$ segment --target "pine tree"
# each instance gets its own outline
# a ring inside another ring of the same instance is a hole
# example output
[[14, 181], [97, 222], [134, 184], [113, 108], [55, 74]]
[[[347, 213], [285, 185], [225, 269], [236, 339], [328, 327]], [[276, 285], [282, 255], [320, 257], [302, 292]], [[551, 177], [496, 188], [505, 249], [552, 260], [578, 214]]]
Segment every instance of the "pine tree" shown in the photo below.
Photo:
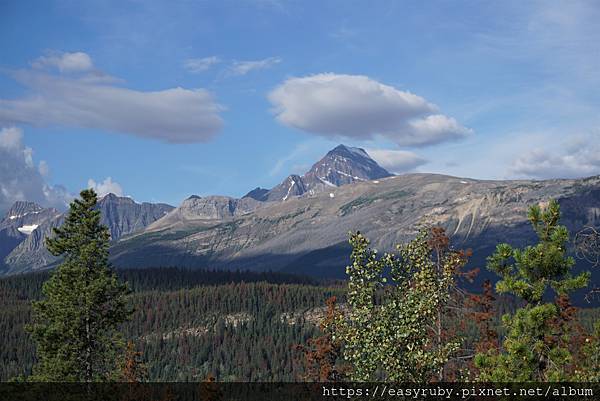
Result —
[[63, 261], [43, 287], [43, 300], [33, 303], [32, 323], [28, 328], [37, 346], [37, 362], [33, 370], [32, 381], [90, 382], [112, 380], [118, 372], [118, 364], [124, 343], [118, 331], [119, 326], [128, 319], [131, 313], [127, 305], [128, 287], [119, 282], [117, 276], [110, 268], [108, 261], [109, 233], [108, 228], [100, 223], [100, 212], [95, 209], [98, 195], [91, 189], [80, 192], [81, 199], [73, 200], [63, 226], [54, 229], [54, 236], [46, 241], [47, 248], [53, 255], [64, 257]]
[[[521, 249], [514, 248], [507, 244], [498, 245], [495, 253], [488, 258], [488, 268], [500, 275], [501, 279], [496, 286], [498, 293], [511, 293], [524, 300], [526, 304], [512, 315], [504, 315], [502, 320], [507, 332], [503, 345], [503, 351], [499, 353], [494, 352], [480, 353], [475, 357], [475, 365], [480, 371], [479, 379], [486, 381], [559, 381], [569, 379], [568, 365], [572, 362], [572, 356], [567, 346], [569, 333], [569, 325], [555, 324], [561, 317], [559, 301], [575, 290], [586, 286], [590, 275], [586, 272], [574, 277], [571, 272], [574, 262], [573, 258], [567, 255], [568, 231], [564, 226], [559, 225], [560, 209], [558, 203], [552, 199], [544, 210], [536, 205], [531, 207], [528, 216], [530, 222], [538, 237], [538, 244]], [[557, 296], [555, 302], [544, 302], [544, 297], [551, 288]]]

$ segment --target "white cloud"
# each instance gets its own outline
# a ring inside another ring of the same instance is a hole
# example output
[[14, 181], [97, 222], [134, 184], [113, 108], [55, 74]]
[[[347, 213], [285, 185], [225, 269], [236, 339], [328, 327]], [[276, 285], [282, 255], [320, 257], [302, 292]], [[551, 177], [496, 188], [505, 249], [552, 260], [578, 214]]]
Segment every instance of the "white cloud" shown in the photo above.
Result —
[[22, 144], [22, 132], [19, 128], [15, 127], [9, 127], [7, 128], [2, 128], [0, 131], [0, 149], [7, 151], [24, 151], [25, 149]]
[[46, 183], [40, 171], [47, 171], [48, 167], [45, 162], [36, 167], [33, 161], [33, 150], [22, 143], [23, 135], [21, 129], [14, 127], [0, 128], [0, 211], [7, 210], [16, 200], [26, 200], [36, 202], [44, 206], [50, 206], [64, 208], [71, 197], [65, 189], [59, 186], [51, 186]]
[[92, 189], [97, 193], [99, 197], [112, 193], [118, 196], [123, 196], [124, 194], [121, 185], [116, 182], [113, 182], [111, 177], [107, 177], [101, 182], [96, 182], [95, 180], [91, 179], [88, 180], [88, 188]]
[[245, 75], [252, 71], [266, 69], [271, 67], [281, 62], [281, 58], [277, 57], [270, 57], [265, 59], [253, 61], [234, 61], [229, 70], [230, 75]]
[[45, 56], [43, 56], [31, 63], [34, 68], [40, 68], [53, 67], [62, 72], [75, 72], [88, 71], [93, 69], [93, 63], [91, 58], [88, 54], [81, 52], [68, 53], [68, 52], [63, 53], [53, 52]]
[[41, 160], [38, 167], [38, 170], [41, 175], [45, 177], [49, 175], [49, 167], [46, 161], [42, 160]]
[[184, 68], [188, 71], [192, 73], [199, 73], [205, 71], [209, 69], [213, 66], [221, 62], [220, 58], [216, 56], [209, 56], [211, 57], [199, 58], [193, 58], [185, 60], [184, 64]]
[[285, 125], [325, 137], [340, 137], [364, 140], [383, 136], [402, 146], [426, 146], [449, 140], [459, 139], [472, 134], [472, 130], [462, 126], [452, 118], [439, 114], [438, 108], [421, 97], [378, 82], [365, 76], [326, 73], [300, 78], [290, 78], [273, 90], [268, 97], [274, 108], [277, 120]]
[[472, 130], [461, 125], [453, 118], [438, 114], [434, 114], [426, 117], [412, 120], [408, 122], [409, 128], [404, 135], [404, 137], [401, 141], [401, 145], [412, 146], [410, 145], [418, 146], [435, 144], [441, 142], [452, 139], [458, 139], [466, 137], [472, 134]]
[[173, 143], [183, 143], [204, 142], [209, 140], [222, 128], [223, 122], [218, 113], [224, 109], [215, 102], [211, 94], [203, 89], [186, 89], [179, 87], [157, 91], [147, 92], [124, 88], [115, 85], [115, 79], [95, 70], [91, 73], [75, 75], [54, 74], [39, 70], [21, 70], [11, 74], [14, 78], [29, 89], [30, 95], [19, 99], [0, 99], [0, 122], [7, 124], [24, 123], [40, 126], [60, 126], [106, 130], [111, 132], [132, 134], [140, 137], [151, 138]]
[[551, 178], [574, 178], [590, 176], [600, 174], [600, 146], [597, 141], [598, 134], [592, 135], [578, 136], [562, 143], [559, 149], [552, 149], [536, 148], [521, 155], [515, 159], [509, 173], [515, 176], [544, 179]]
[[374, 149], [366, 149], [367, 152], [376, 162], [387, 170], [393, 173], [403, 173], [411, 171], [420, 166], [427, 163], [427, 160], [420, 156], [410, 151], [398, 150]]

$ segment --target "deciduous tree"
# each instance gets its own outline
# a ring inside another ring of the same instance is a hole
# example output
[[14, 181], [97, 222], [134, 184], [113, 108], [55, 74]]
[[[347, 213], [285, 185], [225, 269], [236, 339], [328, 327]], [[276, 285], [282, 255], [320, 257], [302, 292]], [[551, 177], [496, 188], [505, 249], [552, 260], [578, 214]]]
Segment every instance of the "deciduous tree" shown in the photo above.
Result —
[[447, 303], [450, 297], [450, 289], [454, 286], [457, 269], [465, 264], [465, 253], [449, 251], [435, 254], [431, 231], [423, 229], [412, 242], [397, 247], [397, 254], [386, 253], [379, 258], [376, 250], [370, 248], [368, 239], [358, 232], [350, 236], [352, 264], [346, 268], [349, 277], [347, 298], [348, 310], [332, 324], [334, 341], [342, 341], [344, 358], [351, 364], [350, 379], [357, 381], [382, 380], [402, 382], [431, 380], [438, 375], [441, 369], [459, 345], [457, 340], [436, 337], [436, 325], [440, 305]]

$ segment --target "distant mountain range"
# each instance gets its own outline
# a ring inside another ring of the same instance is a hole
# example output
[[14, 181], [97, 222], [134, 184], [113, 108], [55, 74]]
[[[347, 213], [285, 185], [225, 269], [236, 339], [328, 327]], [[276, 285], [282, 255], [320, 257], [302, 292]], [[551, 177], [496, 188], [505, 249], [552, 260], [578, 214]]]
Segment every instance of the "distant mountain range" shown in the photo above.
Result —
[[[64, 220], [64, 215], [55, 209], [46, 209], [34, 203], [18, 201], [11, 208], [0, 222], [0, 273], [10, 274], [41, 269], [52, 265], [57, 259], [45, 250], [44, 239], [52, 233], [52, 229], [61, 225]], [[102, 218], [102, 223], [109, 227], [111, 239], [115, 241], [126, 235], [142, 229], [164, 216], [175, 208], [166, 204], [137, 203], [126, 197], [119, 197], [113, 194], [108, 194], [99, 200], [98, 205]]]
[[[443, 226], [451, 236], [456, 246], [473, 248], [474, 252], [473, 264], [481, 267], [498, 242], [522, 245], [536, 238], [526, 219], [528, 206], [556, 198], [562, 206], [562, 222], [573, 232], [587, 225], [600, 226], [600, 176], [581, 179], [534, 181], [529, 180], [509, 181], [476, 180], [433, 174], [411, 174], [394, 176], [378, 165], [364, 150], [340, 145], [329, 152], [302, 176], [292, 175], [272, 189], [256, 188], [240, 199], [223, 196], [191, 196], [176, 208], [166, 205], [138, 204], [129, 199], [108, 195], [99, 202], [103, 215], [103, 222], [109, 226], [114, 240], [111, 250], [111, 260], [115, 266], [139, 268], [161, 266], [232, 269], [277, 270], [330, 277], [341, 277], [349, 261], [348, 232], [358, 230], [366, 234], [379, 251], [392, 250], [397, 243], [411, 239], [419, 225], [432, 224]], [[33, 205], [30, 212], [10, 211], [0, 224], [0, 243], [4, 258], [4, 274], [10, 274], [44, 268], [54, 263], [43, 250], [41, 238], [51, 231], [47, 227], [61, 223], [59, 212]], [[10, 213], [27, 215], [34, 211], [41, 216], [39, 221], [10, 219]], [[22, 232], [29, 230], [36, 223], [38, 227], [29, 234]]]

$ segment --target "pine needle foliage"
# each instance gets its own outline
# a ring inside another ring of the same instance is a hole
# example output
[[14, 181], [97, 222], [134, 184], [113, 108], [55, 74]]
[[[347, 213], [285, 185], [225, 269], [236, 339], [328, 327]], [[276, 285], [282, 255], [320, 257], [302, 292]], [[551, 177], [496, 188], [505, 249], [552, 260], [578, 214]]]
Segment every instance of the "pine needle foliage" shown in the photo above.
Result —
[[[569, 234], [566, 228], [559, 224], [560, 210], [558, 202], [552, 199], [543, 210], [538, 204], [529, 208], [528, 218], [538, 237], [538, 244], [521, 249], [512, 247], [508, 244], [499, 244], [494, 254], [488, 258], [488, 268], [498, 274], [500, 278], [496, 285], [497, 292], [514, 294], [526, 303], [512, 315], [504, 315], [502, 321], [507, 333], [502, 350], [498, 351], [493, 349], [487, 352], [478, 354], [475, 358], [475, 366], [480, 370], [479, 379], [483, 381], [507, 382], [512, 381], [562, 381], [571, 379], [568, 367], [572, 364], [573, 357], [568, 347], [571, 325], [555, 323], [561, 318], [561, 309], [558, 302], [574, 290], [586, 287], [590, 276], [587, 271], [574, 277], [571, 270], [575, 262], [567, 253]], [[556, 296], [555, 302], [543, 302], [551, 289]]]
[[64, 223], [60, 228], [55, 228], [53, 237], [46, 241], [47, 248], [53, 255], [62, 257], [63, 261], [43, 286], [43, 299], [33, 303], [32, 324], [27, 327], [37, 347], [37, 362], [34, 366], [30, 381], [73, 382], [89, 382], [113, 380], [118, 373], [118, 363], [124, 344], [118, 329], [130, 316], [127, 299], [129, 292], [125, 284], [120, 283], [115, 273], [111, 270], [108, 260], [108, 252], [110, 236], [108, 228], [100, 223], [100, 212], [95, 209], [98, 195], [91, 189], [80, 192], [80, 198], [72, 202]]

